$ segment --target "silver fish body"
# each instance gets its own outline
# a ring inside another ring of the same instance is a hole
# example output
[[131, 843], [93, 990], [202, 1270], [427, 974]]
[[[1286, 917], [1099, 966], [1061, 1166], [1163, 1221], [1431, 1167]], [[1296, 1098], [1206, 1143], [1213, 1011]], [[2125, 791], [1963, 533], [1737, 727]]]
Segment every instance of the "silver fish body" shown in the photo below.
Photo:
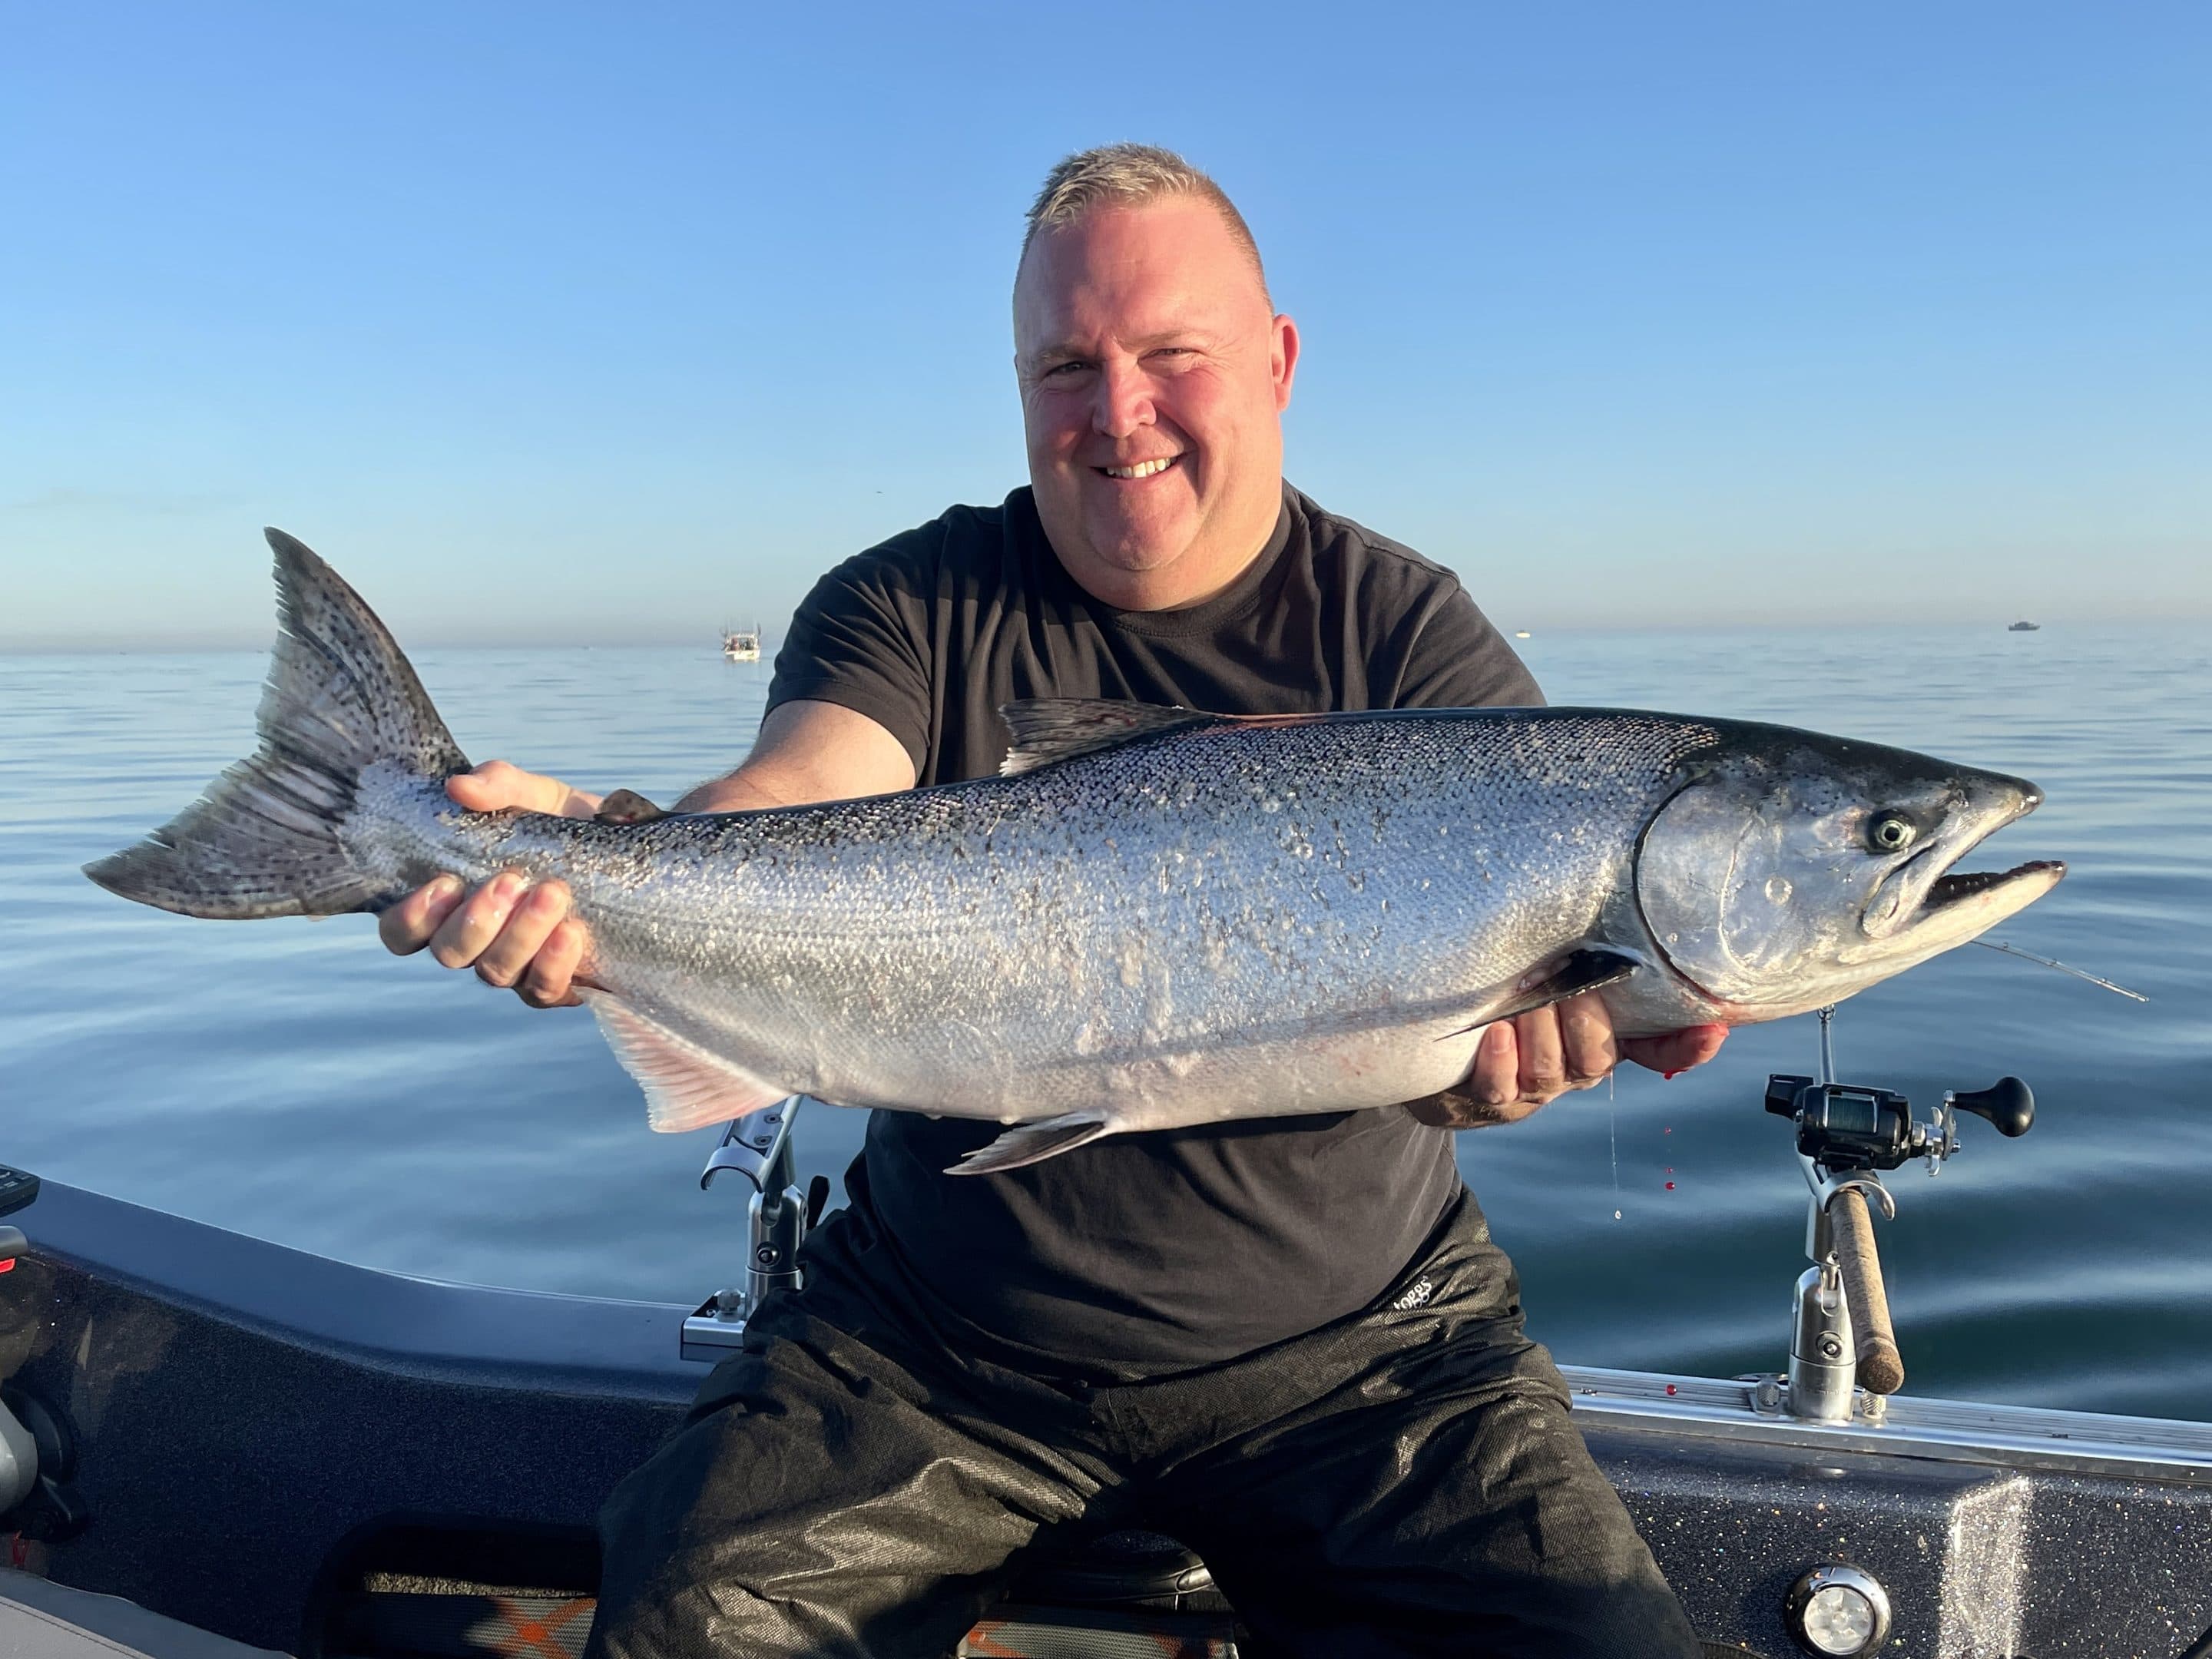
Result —
[[89, 872], [127, 896], [198, 915], [377, 909], [441, 871], [477, 881], [506, 867], [566, 880], [592, 936], [588, 1000], [664, 1128], [719, 1121], [783, 1093], [1022, 1125], [966, 1168], [1008, 1168], [1105, 1134], [1253, 1115], [1380, 1106], [1443, 1090], [1466, 1075], [1483, 1024], [1596, 982], [1624, 1032], [1771, 1018], [1832, 1001], [1974, 935], [2049, 889], [2063, 868], [2034, 864], [1998, 878], [1948, 876], [1959, 855], [2039, 799], [2021, 780], [1793, 729], [1613, 709], [1492, 709], [1237, 719], [1123, 705], [1051, 702], [1013, 706], [1011, 776], [836, 804], [624, 824], [460, 811], [441, 786], [465, 763], [380, 623], [314, 555], [274, 533], [287, 623], [262, 715], [265, 744], [173, 824]]

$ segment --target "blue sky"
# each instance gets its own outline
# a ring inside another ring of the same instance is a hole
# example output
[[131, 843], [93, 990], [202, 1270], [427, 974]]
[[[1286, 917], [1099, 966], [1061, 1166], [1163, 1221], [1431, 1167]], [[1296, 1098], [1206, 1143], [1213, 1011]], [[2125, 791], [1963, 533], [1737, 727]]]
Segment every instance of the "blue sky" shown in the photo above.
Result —
[[955, 501], [995, 500], [1024, 479], [1006, 308], [1021, 212], [1043, 170], [1069, 149], [1127, 137], [1172, 145], [1216, 173], [1246, 210], [1307, 349], [1288, 426], [1290, 476], [1326, 503], [1452, 564], [1502, 623], [1534, 626], [2212, 617], [2212, 11], [2199, 4], [1211, 6], [269, 5], [0, 3], [0, 647], [94, 642], [261, 643], [270, 624], [262, 523], [282, 524], [331, 557], [409, 641], [690, 640], [750, 615], [777, 625], [821, 568]]

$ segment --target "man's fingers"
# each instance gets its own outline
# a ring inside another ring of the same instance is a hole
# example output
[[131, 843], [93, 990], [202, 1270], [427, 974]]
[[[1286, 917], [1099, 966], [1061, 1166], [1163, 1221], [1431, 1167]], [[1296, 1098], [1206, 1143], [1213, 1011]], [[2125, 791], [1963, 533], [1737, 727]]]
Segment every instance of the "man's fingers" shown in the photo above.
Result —
[[586, 951], [588, 936], [582, 924], [570, 918], [559, 923], [532, 960], [515, 990], [524, 1001], [539, 1008], [575, 1005], [580, 1000], [572, 989], [573, 979]]
[[566, 884], [556, 878], [532, 888], [522, 872], [507, 870], [468, 894], [457, 877], [442, 876], [409, 894], [380, 916], [380, 935], [388, 950], [405, 955], [428, 947], [439, 963], [451, 969], [471, 967], [487, 985], [514, 988], [525, 1001], [539, 1007], [574, 1005], [572, 980], [588, 950], [588, 931], [569, 915], [573, 897]]
[[1625, 1057], [1643, 1066], [1670, 1075], [1709, 1061], [1718, 1053], [1727, 1037], [1729, 1027], [1715, 1024], [1690, 1027], [1680, 1030], [1649, 1036], [1621, 1039], [1620, 1047]]
[[1543, 1102], [1556, 1097], [1567, 1087], [1559, 1016], [1555, 1007], [1544, 1007], [1520, 1016], [1512, 1022], [1518, 1054], [1516, 1091], [1520, 1097]]
[[408, 894], [379, 916], [380, 939], [387, 950], [397, 955], [408, 955], [421, 951], [461, 901], [465, 887], [457, 877], [441, 876]]
[[1499, 1021], [1486, 1028], [1479, 1042], [1467, 1090], [1476, 1100], [1494, 1107], [1515, 1100], [1518, 1092], [1518, 1059], [1515, 1029], [1511, 1022]]
[[556, 880], [538, 885], [518, 901], [492, 941], [478, 955], [474, 964], [477, 975], [486, 983], [501, 988], [514, 986], [556, 927], [568, 915], [571, 896], [565, 884]]
[[599, 799], [550, 776], [527, 772], [503, 760], [492, 760], [447, 780], [447, 792], [456, 803], [472, 811], [516, 810], [573, 817], [589, 817], [597, 809]]
[[1609, 1012], [1601, 995], [1592, 993], [1570, 999], [1557, 1006], [1565, 1076], [1570, 1087], [1586, 1087], [1607, 1076], [1618, 1062], [1619, 1055]]
[[471, 966], [499, 933], [527, 882], [520, 872], [507, 870], [485, 884], [451, 912], [437, 928], [429, 943], [430, 952], [441, 965], [453, 969]]

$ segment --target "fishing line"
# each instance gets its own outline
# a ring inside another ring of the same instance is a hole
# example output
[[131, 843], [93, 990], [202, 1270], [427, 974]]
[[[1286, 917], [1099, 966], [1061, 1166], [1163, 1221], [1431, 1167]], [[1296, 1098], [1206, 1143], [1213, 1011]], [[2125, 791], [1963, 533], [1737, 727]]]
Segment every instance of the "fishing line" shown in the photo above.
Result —
[[1614, 1073], [1609, 1072], [1607, 1078], [1608, 1091], [1609, 1142], [1611, 1150], [1613, 1194], [1616, 1205], [1613, 1218], [1617, 1221], [1623, 1218], [1618, 1157], [1617, 1130], [1617, 1108], [1614, 1087]]
[[2055, 969], [2142, 1003], [2151, 1000], [2147, 995], [2128, 988], [2110, 980], [2003, 943], [1978, 939], [1968, 942], [2008, 954]]

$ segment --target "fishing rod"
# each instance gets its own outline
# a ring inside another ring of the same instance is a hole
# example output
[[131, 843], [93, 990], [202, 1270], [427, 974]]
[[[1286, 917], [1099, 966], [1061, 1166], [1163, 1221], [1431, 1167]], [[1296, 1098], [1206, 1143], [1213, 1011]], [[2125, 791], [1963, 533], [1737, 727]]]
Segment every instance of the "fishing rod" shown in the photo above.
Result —
[[2062, 972], [2142, 1003], [2147, 1003], [2150, 999], [2146, 995], [2107, 979], [2002, 942], [1977, 938], [1970, 943], [2015, 957]]

